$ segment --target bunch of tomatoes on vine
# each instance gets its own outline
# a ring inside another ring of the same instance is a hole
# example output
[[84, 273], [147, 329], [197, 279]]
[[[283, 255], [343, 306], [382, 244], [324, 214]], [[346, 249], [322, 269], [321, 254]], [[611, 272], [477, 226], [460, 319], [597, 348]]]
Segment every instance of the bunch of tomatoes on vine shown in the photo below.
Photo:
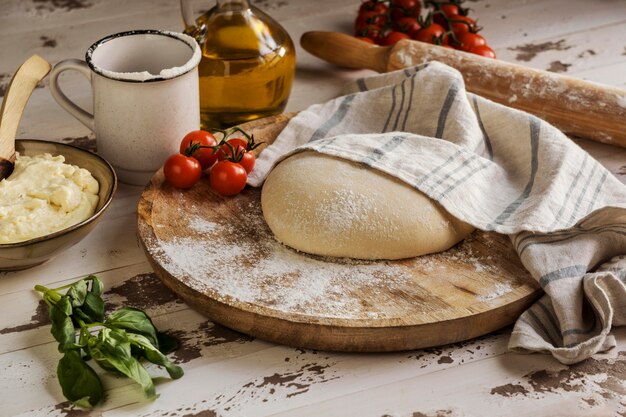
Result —
[[[181, 140], [179, 153], [172, 155], [166, 160], [163, 169], [166, 181], [176, 188], [188, 189], [198, 182], [204, 173], [208, 173], [211, 187], [219, 194], [229, 196], [238, 194], [245, 188], [247, 177], [254, 167], [256, 160], [253, 150], [262, 143], [255, 143], [254, 137], [237, 127], [226, 130], [215, 129], [211, 132], [200, 130], [190, 132]], [[218, 142], [213, 133], [221, 134], [223, 138]]]
[[420, 0], [364, 0], [360, 6], [355, 24], [355, 36], [363, 41], [382, 46], [392, 45], [403, 39], [410, 39], [456, 49], [490, 58], [496, 58], [495, 52], [487, 44], [485, 38], [478, 33], [482, 29], [477, 24], [475, 20], [468, 16], [470, 9], [462, 7], [463, 0], [438, 1], [428, 0], [424, 3], [428, 7], [426, 15], [422, 13], [422, 5]]

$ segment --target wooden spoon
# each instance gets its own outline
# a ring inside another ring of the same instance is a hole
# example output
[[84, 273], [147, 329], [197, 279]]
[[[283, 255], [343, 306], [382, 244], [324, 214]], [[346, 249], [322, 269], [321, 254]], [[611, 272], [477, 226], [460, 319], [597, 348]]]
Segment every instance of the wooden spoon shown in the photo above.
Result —
[[10, 175], [14, 169], [15, 155], [15, 138], [20, 120], [27, 102], [36, 85], [48, 74], [52, 65], [38, 55], [33, 55], [19, 67], [13, 77], [5, 94], [0, 111], [0, 181]]

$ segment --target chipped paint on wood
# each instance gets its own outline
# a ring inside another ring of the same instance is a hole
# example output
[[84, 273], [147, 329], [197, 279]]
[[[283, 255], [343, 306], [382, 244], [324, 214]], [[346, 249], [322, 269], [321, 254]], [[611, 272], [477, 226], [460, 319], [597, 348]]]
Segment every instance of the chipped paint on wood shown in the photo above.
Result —
[[[540, 370], [528, 373], [519, 381], [495, 387], [490, 391], [491, 395], [506, 397], [525, 397], [539, 400], [551, 395], [561, 395], [565, 393], [585, 393], [592, 392], [597, 394], [604, 399], [603, 403], [612, 403], [618, 408], [620, 413], [626, 413], [626, 351], [620, 351], [616, 359], [589, 359], [557, 371]], [[590, 406], [601, 405], [597, 398], [580, 399]]]
[[186, 363], [199, 358], [203, 356], [204, 351], [211, 347], [231, 343], [244, 343], [253, 341], [254, 339], [248, 336], [207, 320], [199, 325], [195, 330], [172, 330], [167, 333], [179, 340], [179, 348], [172, 354], [178, 363]]
[[288, 5], [288, 2], [284, 0], [275, 1], [271, 0], [253, 0], [252, 3], [256, 6], [260, 8], [265, 11], [274, 11]]
[[70, 11], [72, 10], [88, 8], [93, 5], [92, 1], [86, 0], [30, 0], [34, 5], [36, 10], [54, 12], [52, 11], [61, 10]]
[[215, 404], [227, 411], [234, 407], [240, 406], [246, 402], [252, 400], [260, 400], [263, 402], [280, 400], [281, 398], [286, 399], [308, 392], [311, 387], [316, 384], [323, 384], [341, 377], [331, 372], [327, 375], [327, 370], [333, 363], [320, 364], [315, 362], [304, 364], [292, 371], [257, 377], [245, 384], [233, 395], [227, 398], [221, 396], [216, 398]]
[[552, 61], [547, 69], [549, 71], [559, 73], [567, 72], [568, 68], [572, 66], [572, 64], [564, 63], [558, 60], [556, 61]]
[[43, 300], [39, 300], [36, 310], [33, 316], [31, 316], [30, 321], [27, 323], [1, 329], [0, 330], [0, 334], [5, 334], [30, 330], [49, 324], [50, 324], [50, 321], [48, 313], [48, 308]]
[[155, 307], [162, 307], [169, 303], [175, 303], [182, 304], [182, 301], [159, 280], [154, 273], [146, 273], [137, 275], [114, 287], [105, 292], [105, 301], [107, 301], [107, 310], [111, 311], [122, 306], [129, 306], [145, 310]]
[[95, 136], [91, 135], [86, 136], [72, 137], [67, 137], [60, 140], [61, 143], [68, 144], [74, 146], [91, 151], [96, 152], [97, 150], [97, 146]]
[[516, 59], [519, 61], [523, 61], [527, 62], [532, 60], [534, 58], [540, 53], [551, 51], [560, 51], [567, 50], [571, 48], [571, 46], [567, 45], [565, 39], [562, 39], [558, 41], [551, 41], [540, 43], [529, 43], [522, 45], [508, 48], [509, 50], [518, 52]]
[[460, 416], [451, 410], [438, 410], [436, 411], [423, 413], [425, 412], [413, 412], [411, 416], [412, 417], [455, 417]]
[[39, 37], [42, 43], [41, 46], [45, 48], [55, 48], [57, 45], [57, 41], [54, 39], [48, 37], [48, 36], [43, 35]]

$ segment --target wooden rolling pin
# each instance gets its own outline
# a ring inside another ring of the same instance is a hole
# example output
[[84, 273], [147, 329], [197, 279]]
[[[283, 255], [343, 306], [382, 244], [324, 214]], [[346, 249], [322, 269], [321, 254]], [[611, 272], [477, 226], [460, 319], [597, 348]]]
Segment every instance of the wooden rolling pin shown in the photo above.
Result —
[[459, 70], [463, 76], [467, 90], [502, 104], [532, 113], [551, 123], [567, 134], [609, 144], [626, 147], [626, 90], [545, 71], [539, 70], [416, 41], [403, 40], [389, 47], [374, 46], [346, 34], [330, 32], [306, 32], [301, 39], [301, 46], [312, 54], [329, 62], [343, 67], [371, 69], [380, 72], [392, 71], [416, 65], [433, 60], [441, 62]]

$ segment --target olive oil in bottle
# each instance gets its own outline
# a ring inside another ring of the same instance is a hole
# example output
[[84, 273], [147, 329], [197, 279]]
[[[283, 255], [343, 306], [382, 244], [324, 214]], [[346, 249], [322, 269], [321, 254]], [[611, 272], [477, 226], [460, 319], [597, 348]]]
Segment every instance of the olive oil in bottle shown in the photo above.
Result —
[[[186, 33], [196, 37], [202, 48], [202, 58], [199, 66], [200, 102], [201, 123], [203, 129], [227, 127], [258, 118], [280, 113], [286, 106], [295, 72], [295, 48], [287, 32], [269, 16], [254, 7], [250, 6], [246, 0], [218, 0], [217, 5], [196, 20], [194, 26], [187, 26]], [[185, 16], [185, 4], [184, 0], [182, 4]]]

